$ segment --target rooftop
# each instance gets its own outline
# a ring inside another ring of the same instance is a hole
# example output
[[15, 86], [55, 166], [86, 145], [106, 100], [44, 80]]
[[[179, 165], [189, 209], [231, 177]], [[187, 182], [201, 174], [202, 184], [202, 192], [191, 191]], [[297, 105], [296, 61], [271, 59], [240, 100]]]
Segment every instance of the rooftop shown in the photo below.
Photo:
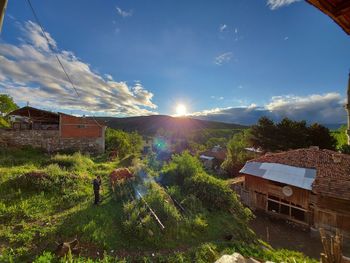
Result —
[[[310, 177], [312, 172], [306, 169], [316, 170], [316, 177], [312, 184], [312, 190], [316, 193], [342, 199], [346, 199], [350, 200], [350, 155], [342, 154], [334, 151], [323, 149], [322, 150], [317, 147], [311, 147], [309, 148], [297, 149], [278, 153], [268, 154], [254, 159], [247, 163], [245, 167], [254, 166], [254, 163], [265, 164], [266, 169], [266, 163], [280, 164], [275, 169], [273, 167], [267, 167], [271, 170], [275, 170], [273, 174], [274, 178], [269, 180], [280, 180], [283, 184], [284, 179], [291, 181], [291, 182], [296, 179], [284, 178], [287, 172], [289, 177], [296, 176], [300, 176], [296, 168], [304, 168], [305, 173], [303, 177]], [[241, 172], [251, 174], [243, 168]], [[260, 166], [256, 168], [265, 168]], [[259, 175], [252, 174], [252, 175], [259, 176]]]

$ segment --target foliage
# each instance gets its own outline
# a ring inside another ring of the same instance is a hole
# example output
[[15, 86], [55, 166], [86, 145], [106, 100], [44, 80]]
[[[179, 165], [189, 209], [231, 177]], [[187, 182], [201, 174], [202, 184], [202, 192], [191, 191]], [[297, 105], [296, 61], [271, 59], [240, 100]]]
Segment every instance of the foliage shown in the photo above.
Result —
[[172, 185], [174, 184], [179, 185], [183, 185], [185, 179], [193, 176], [199, 173], [203, 173], [204, 171], [202, 166], [198, 159], [194, 157], [187, 151], [179, 155], [173, 155], [171, 162], [164, 166], [162, 173], [162, 182], [167, 185]]
[[222, 164], [222, 168], [232, 175], [236, 173], [238, 169], [240, 169], [244, 164], [247, 160], [254, 158], [255, 154], [244, 149], [250, 146], [248, 141], [250, 136], [250, 129], [247, 129], [243, 131], [234, 135], [228, 143], [227, 146], [227, 155], [225, 160]]
[[10, 123], [9, 125], [8, 121], [4, 120], [6, 119], [0, 116], [0, 128], [6, 128], [10, 127]]
[[107, 128], [106, 133], [106, 146], [107, 150], [113, 151], [117, 151], [120, 158], [124, 158], [126, 155], [131, 154], [139, 153], [141, 151], [142, 143], [143, 143], [142, 138], [139, 134], [135, 132], [131, 133], [127, 133], [120, 130], [116, 130], [109, 128]]
[[331, 134], [334, 138], [336, 140], [337, 150], [341, 152], [346, 154], [350, 154], [350, 147], [348, 144], [347, 127], [346, 125], [342, 125], [341, 127], [336, 130], [332, 130]]
[[52, 164], [57, 164], [60, 168], [77, 173], [83, 173], [87, 171], [87, 168], [92, 166], [93, 162], [89, 157], [78, 152], [71, 155], [63, 154], [57, 154], [50, 159], [49, 163]]
[[[68, 155], [50, 156], [30, 148], [14, 149], [0, 149], [0, 229], [1, 251], [0, 262], [73, 262], [77, 263], [88, 262], [202, 262], [206, 262], [221, 255], [226, 249], [244, 251], [246, 255], [260, 254], [260, 258], [273, 259], [274, 251], [267, 253], [260, 247], [253, 247], [255, 238], [244, 222], [226, 211], [214, 209], [205, 202], [201, 198], [204, 194], [216, 196], [215, 191], [221, 191], [216, 184], [222, 185], [223, 181], [215, 181], [214, 186], [206, 186], [209, 192], [192, 194], [186, 191], [185, 187], [175, 184], [167, 188], [161, 187], [150, 180], [149, 190], [143, 196], [167, 228], [162, 231], [141, 200], [125, 201], [126, 195], [114, 195], [108, 186], [108, 174], [114, 169], [123, 165], [123, 161], [108, 162], [106, 155], [93, 158], [82, 155]], [[172, 172], [181, 171], [186, 183], [193, 177], [202, 176], [203, 170], [196, 158], [186, 154], [177, 156], [176, 163], [168, 165]], [[45, 251], [55, 251], [55, 242], [68, 241], [78, 237], [81, 248], [81, 256], [69, 256], [59, 260], [51, 253]], [[94, 174], [101, 174], [103, 183], [102, 192], [102, 203], [94, 207], [91, 180]], [[235, 233], [235, 243], [222, 241], [226, 233]], [[169, 195], [185, 207], [185, 214], [177, 209]], [[115, 192], [132, 187], [129, 183], [121, 186]], [[279, 257], [286, 261], [289, 252], [282, 252]], [[121, 254], [128, 255], [125, 259], [116, 256]], [[44, 177], [31, 178], [36, 173]], [[192, 171], [186, 175], [187, 168]]]
[[340, 146], [338, 150], [342, 153], [346, 154], [350, 154], [350, 145], [346, 145], [348, 144]]
[[261, 117], [256, 125], [253, 125], [251, 129], [251, 134], [249, 141], [252, 146], [256, 148], [261, 148], [266, 151], [273, 151], [294, 149], [301, 148], [305, 148], [311, 146], [319, 146], [320, 148], [331, 149], [335, 149], [336, 142], [330, 134], [329, 129], [319, 124], [315, 123], [310, 126], [307, 126], [305, 121], [293, 121], [287, 118], [285, 118], [280, 122], [276, 124], [273, 121], [266, 117]]
[[17, 109], [18, 107], [18, 105], [14, 102], [13, 98], [6, 94], [0, 94], [0, 116], [2, 116], [12, 111]]
[[204, 173], [202, 173], [186, 179], [185, 183], [186, 191], [193, 194], [198, 198], [208, 207], [214, 210], [230, 211], [234, 212], [236, 216], [244, 221], [248, 221], [251, 215], [250, 209], [245, 209], [239, 201], [236, 195], [224, 181]]

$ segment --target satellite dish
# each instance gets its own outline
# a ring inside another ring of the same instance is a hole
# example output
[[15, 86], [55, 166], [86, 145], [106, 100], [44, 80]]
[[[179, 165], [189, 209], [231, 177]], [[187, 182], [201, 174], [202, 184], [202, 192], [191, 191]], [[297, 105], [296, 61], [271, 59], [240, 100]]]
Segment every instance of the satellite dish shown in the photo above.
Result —
[[283, 194], [287, 197], [289, 197], [293, 195], [293, 191], [291, 187], [289, 186], [284, 186], [282, 189]]

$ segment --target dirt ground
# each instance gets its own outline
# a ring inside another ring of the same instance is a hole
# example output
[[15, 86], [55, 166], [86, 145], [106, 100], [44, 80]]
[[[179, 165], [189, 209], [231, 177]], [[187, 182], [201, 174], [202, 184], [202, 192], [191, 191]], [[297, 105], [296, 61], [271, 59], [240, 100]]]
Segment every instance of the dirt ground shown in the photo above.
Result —
[[[292, 224], [287, 224], [284, 220], [276, 219], [262, 213], [256, 213], [256, 217], [250, 224], [251, 227], [261, 239], [268, 242], [275, 248], [288, 248], [288, 249], [302, 252], [306, 255], [318, 259], [320, 254], [322, 251], [322, 242], [321, 244], [319, 233], [315, 231], [306, 230]], [[350, 257], [350, 239], [344, 237], [343, 248], [343, 255]]]

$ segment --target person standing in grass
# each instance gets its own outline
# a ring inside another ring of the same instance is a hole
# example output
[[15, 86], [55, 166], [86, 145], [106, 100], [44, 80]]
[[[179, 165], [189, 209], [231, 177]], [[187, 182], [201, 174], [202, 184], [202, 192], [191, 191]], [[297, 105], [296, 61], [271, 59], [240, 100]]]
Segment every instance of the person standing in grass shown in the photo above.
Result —
[[93, 187], [95, 199], [94, 204], [97, 205], [99, 204], [100, 200], [100, 190], [102, 181], [100, 176], [98, 175], [93, 181]]

